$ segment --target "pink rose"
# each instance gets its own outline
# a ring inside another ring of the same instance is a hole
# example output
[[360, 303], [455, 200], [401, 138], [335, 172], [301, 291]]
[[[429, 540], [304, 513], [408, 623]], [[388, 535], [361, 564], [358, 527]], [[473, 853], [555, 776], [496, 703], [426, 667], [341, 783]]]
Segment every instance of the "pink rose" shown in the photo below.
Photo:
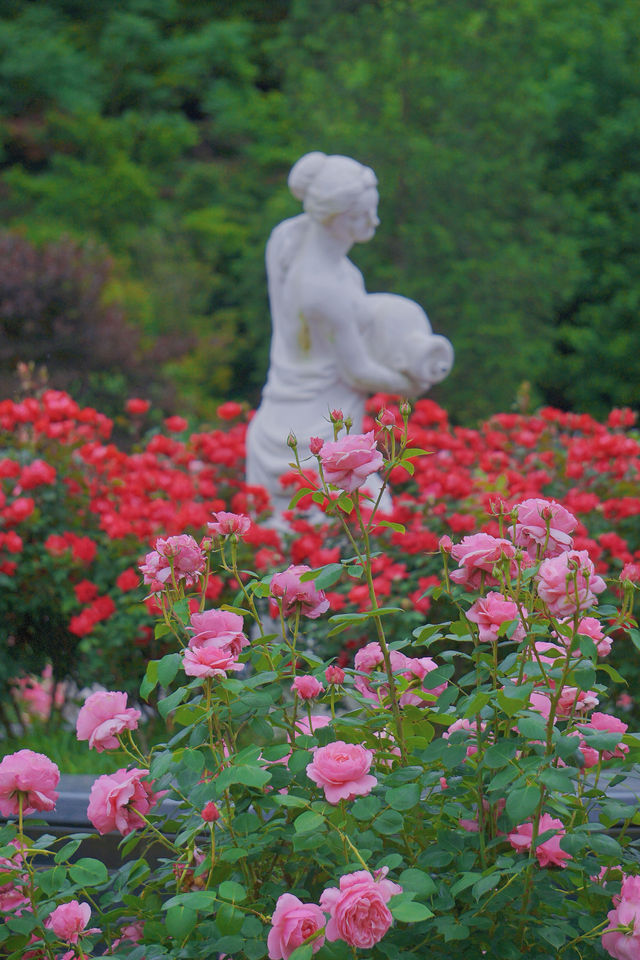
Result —
[[[267, 943], [270, 960], [286, 960], [294, 950], [303, 944], [307, 939], [325, 926], [325, 916], [320, 907], [314, 904], [305, 904], [292, 894], [285, 893], [279, 897], [272, 918], [272, 927], [269, 933]], [[324, 935], [319, 935], [312, 943], [313, 954], [317, 952], [323, 945], [325, 941]]]
[[320, 455], [324, 476], [327, 481], [350, 493], [363, 485], [367, 477], [374, 473], [384, 465], [383, 457], [376, 447], [374, 430], [364, 434], [349, 434], [335, 441], [326, 442], [320, 451]]
[[56, 790], [60, 777], [59, 768], [48, 757], [28, 749], [23, 749], [15, 753], [5, 756], [0, 763], [0, 813], [4, 816], [19, 815], [19, 796], [23, 801], [23, 814], [27, 815], [36, 811], [52, 810], [58, 798]]
[[309, 443], [309, 448], [312, 455], [318, 455], [322, 449], [324, 445], [324, 439], [317, 437], [311, 437]]
[[368, 795], [377, 783], [376, 777], [368, 774], [373, 758], [373, 752], [357, 744], [350, 744], [343, 741], [336, 741], [326, 746], [314, 749], [314, 758], [306, 767], [307, 776], [319, 786], [323, 788], [328, 802], [336, 806], [340, 800], [351, 800], [355, 797]]
[[[484, 583], [489, 586], [496, 585], [498, 581], [493, 575], [494, 567], [503, 557], [513, 561], [515, 557], [515, 547], [510, 541], [503, 538], [497, 538], [485, 533], [477, 533], [463, 538], [461, 542], [451, 547], [451, 555], [458, 563], [459, 569], [452, 572], [450, 576], [453, 582], [475, 589], [479, 588], [484, 579]], [[511, 566], [513, 573], [515, 566], [512, 561]]]
[[[553, 818], [548, 814], [542, 814], [539, 823], [538, 837], [550, 830], [555, 830], [555, 834], [536, 848], [535, 854], [541, 867], [546, 867], [550, 865], [554, 865], [564, 868], [567, 860], [572, 856], [560, 848], [560, 839], [566, 834], [561, 820]], [[531, 849], [533, 832], [533, 824], [528, 822], [519, 826], [508, 834], [508, 838], [513, 848], [521, 852]]]
[[595, 573], [594, 566], [586, 551], [569, 550], [555, 557], [543, 560], [537, 575], [539, 597], [548, 605], [552, 615], [562, 617], [571, 616], [597, 603], [596, 595], [605, 590], [605, 581]]
[[248, 645], [249, 641], [243, 631], [243, 616], [232, 612], [215, 609], [211, 609], [200, 613], [192, 613], [187, 630], [194, 633], [189, 642], [190, 647], [214, 644], [236, 658], [242, 649]]
[[544, 548], [545, 557], [554, 557], [572, 548], [571, 534], [577, 526], [577, 520], [568, 510], [555, 501], [538, 498], [523, 500], [515, 509], [517, 515], [514, 540], [517, 545], [523, 547], [534, 560], [540, 547]]
[[135, 943], [141, 941], [144, 933], [144, 923], [141, 921], [136, 921], [123, 925], [120, 929], [120, 936], [112, 943], [112, 951], [115, 951], [121, 943], [128, 941]]
[[158, 795], [153, 793], [151, 784], [144, 781], [149, 771], [142, 769], [134, 768], [130, 770], [121, 769], [112, 774], [100, 776], [92, 786], [87, 814], [89, 820], [101, 835], [117, 830], [124, 836], [145, 825], [142, 817], [146, 815], [158, 801]]
[[467, 619], [479, 626], [479, 638], [481, 642], [496, 642], [501, 625], [506, 622], [518, 621], [518, 625], [512, 636], [513, 641], [521, 642], [525, 636], [524, 628], [520, 620], [517, 603], [506, 599], [500, 592], [491, 592], [485, 597], [478, 600], [472, 605], [467, 613]]
[[599, 620], [593, 617], [584, 617], [579, 623], [577, 632], [581, 635], [590, 637], [596, 645], [598, 656], [607, 656], [611, 649], [612, 645], [612, 639], [604, 634], [603, 627]]
[[[385, 671], [383, 652], [378, 642], [371, 642], [357, 651], [354, 660], [354, 665], [356, 670], [366, 674], [370, 674], [377, 670], [381, 672]], [[358, 676], [355, 681], [355, 687], [366, 698], [379, 702], [388, 696], [388, 686], [383, 684], [374, 689], [367, 678]], [[410, 660], [401, 651], [391, 650], [390, 655], [391, 670], [395, 675], [407, 669]]]
[[72, 900], [58, 906], [49, 916], [44, 925], [53, 932], [57, 938], [76, 945], [79, 934], [98, 932], [97, 928], [84, 931], [91, 916], [91, 909], [88, 903], [81, 903], [76, 900]]
[[[629, 726], [614, 716], [600, 712], [594, 712], [589, 719], [589, 723], [584, 725], [580, 728], [585, 731], [594, 730], [606, 732], [625, 734]], [[629, 749], [628, 745], [621, 742], [612, 750], [606, 750], [601, 753], [604, 760], [609, 760], [615, 757], [622, 758], [628, 753]]]
[[311, 675], [302, 675], [296, 677], [292, 684], [292, 690], [303, 700], [308, 700], [313, 699], [321, 694], [324, 689], [323, 684]]
[[[407, 658], [404, 665], [405, 669], [402, 674], [405, 679], [410, 681], [416, 678], [423, 682], [429, 673], [437, 669], [437, 664], [430, 656], [420, 658]], [[423, 694], [427, 693], [434, 697], [438, 697], [447, 688], [447, 682], [445, 681], [430, 689], [424, 682], [420, 685], [402, 694], [399, 700], [401, 707], [408, 704], [417, 705], [423, 704], [428, 701]]]
[[98, 753], [108, 749], [115, 749], [120, 745], [116, 736], [126, 730], [136, 730], [141, 714], [139, 710], [127, 707], [127, 693], [99, 691], [90, 695], [86, 700], [78, 715], [76, 725], [77, 738], [79, 741], [88, 740], [89, 748], [95, 748]]
[[237, 514], [229, 512], [220, 511], [214, 512], [215, 522], [209, 522], [207, 525], [209, 531], [224, 537], [235, 535], [239, 538], [243, 536], [250, 529], [251, 523], [251, 518], [243, 514]]
[[187, 586], [193, 586], [204, 571], [206, 566], [206, 558], [196, 540], [191, 535], [181, 534], [164, 539], [158, 538], [154, 550], [147, 554], [144, 562], [139, 565], [139, 569], [143, 573], [144, 583], [153, 585], [157, 583], [164, 584], [172, 582], [172, 570], [176, 581], [184, 579]]
[[197, 646], [190, 644], [183, 652], [183, 660], [182, 665], [187, 676], [204, 678], [225, 677], [228, 671], [239, 671], [243, 667], [227, 649], [220, 648], [213, 644]]
[[[18, 841], [14, 839], [9, 845], [15, 847], [15, 852], [10, 858], [0, 857], [0, 874], [4, 875], [0, 881], [0, 913], [11, 913], [19, 915], [24, 908], [31, 909], [30, 901], [24, 894], [24, 890], [28, 889], [29, 879], [27, 872], [20, 872], [24, 861]], [[8, 880], [6, 874], [10, 875]]]
[[287, 617], [294, 615], [299, 608], [302, 615], [310, 619], [316, 619], [329, 609], [329, 603], [324, 592], [316, 588], [313, 580], [301, 581], [301, 576], [311, 570], [309, 566], [302, 564], [298, 565], [291, 565], [283, 572], [275, 574], [271, 580], [270, 590], [273, 597], [282, 601], [283, 615]]
[[[608, 912], [608, 917], [610, 925], [602, 936], [602, 944], [605, 950], [616, 960], [637, 960], [640, 954], [640, 877], [626, 877], [623, 882], [620, 895], [613, 898], [614, 909]], [[618, 931], [617, 927], [624, 927], [629, 929]]]
[[599, 704], [598, 694], [594, 691], [583, 691], [575, 687], [565, 686], [562, 690], [557, 704], [557, 708], [556, 712], [559, 717], [568, 717], [575, 714], [580, 715], [590, 711]]
[[326, 937], [328, 941], [343, 940], [352, 947], [370, 949], [382, 939], [391, 926], [393, 918], [386, 904], [393, 896], [402, 892], [402, 887], [384, 878], [387, 869], [383, 867], [382, 876], [378, 881], [368, 871], [360, 871], [340, 877], [340, 888], [328, 888], [321, 894], [320, 907], [331, 915], [326, 928]]

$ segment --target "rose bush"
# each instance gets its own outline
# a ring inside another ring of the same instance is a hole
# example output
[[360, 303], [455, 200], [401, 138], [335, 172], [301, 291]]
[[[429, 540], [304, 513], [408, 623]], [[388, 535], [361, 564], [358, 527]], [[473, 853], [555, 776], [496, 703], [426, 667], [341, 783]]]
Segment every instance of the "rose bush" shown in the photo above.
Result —
[[[292, 566], [336, 564], [325, 588], [334, 613], [365, 609], [368, 601], [362, 581], [345, 573], [339, 561], [352, 555], [348, 537], [332, 515], [319, 524], [304, 513], [313, 493], [302, 496], [293, 512], [292, 535], [285, 541], [262, 523], [269, 503], [264, 492], [243, 483], [245, 423], [240, 405], [223, 405], [219, 411], [222, 429], [189, 432], [183, 417], [141, 435], [144, 418], [155, 414], [140, 397], [116, 425], [121, 435], [129, 428], [135, 445], [129, 453], [112, 441], [112, 421], [59, 391], [45, 390], [40, 396], [0, 402], [0, 627], [2, 644], [10, 645], [11, 656], [0, 659], [0, 722], [6, 731], [34, 716], [43, 717], [64, 699], [63, 681], [71, 672], [80, 685], [97, 681], [132, 694], [146, 658], [162, 656], [170, 647], [152, 628], [159, 608], [153, 596], [142, 606], [138, 559], [156, 547], [156, 570], [168, 572], [163, 543], [186, 534], [200, 544], [203, 537], [219, 534], [231, 516], [243, 516], [239, 564], [265, 572]], [[640, 580], [640, 499], [638, 488], [639, 447], [631, 410], [615, 410], [604, 425], [587, 416], [544, 408], [537, 415], [499, 414], [475, 429], [450, 426], [445, 412], [430, 400], [417, 401], [409, 421], [409, 444], [433, 453], [414, 462], [412, 474], [395, 467], [389, 477], [394, 507], [389, 526], [375, 525], [370, 532], [380, 553], [374, 560], [375, 587], [382, 600], [405, 608], [409, 626], [451, 614], [447, 599], [432, 595], [441, 582], [440, 537], [496, 536], [497, 520], [486, 513], [491, 503], [525, 503], [515, 541], [533, 555], [543, 527], [536, 499], [554, 500], [547, 553], [549, 558], [571, 535], [574, 549], [587, 552], [599, 577], [625, 570], [629, 578]], [[385, 406], [383, 416], [367, 418], [361, 440], [351, 438], [335, 460], [356, 480], [379, 468], [380, 456], [390, 451], [403, 421], [398, 407], [379, 395], [368, 406], [372, 413]], [[371, 639], [355, 625], [347, 632], [327, 638], [321, 628], [314, 632], [324, 654], [350, 664], [357, 649]], [[640, 675], [631, 657], [640, 636], [619, 628], [611, 659], [636, 687]], [[208, 578], [208, 603], [232, 603], [236, 585], [228, 570], [221, 569]], [[294, 493], [306, 483], [294, 470], [281, 481]], [[634, 705], [628, 693], [617, 687], [613, 697], [625, 696], [626, 710]], [[564, 510], [577, 520], [575, 528], [568, 528]], [[42, 669], [53, 670], [51, 678], [41, 679]]]
[[[365, 587], [367, 609], [314, 616], [336, 574], [336, 562], [295, 574], [315, 593], [282, 591], [272, 576], [237, 566], [245, 524], [228, 522], [201, 546], [206, 563], [170, 564], [170, 577], [150, 580], [159, 613], [158, 633], [175, 649], [148, 663], [139, 693], [144, 700], [163, 687], [158, 709], [168, 723], [168, 740], [144, 751], [119, 691], [97, 705], [90, 697], [80, 733], [93, 729], [106, 750], [113, 734], [130, 757], [131, 767], [96, 779], [88, 813], [100, 834], [115, 829], [130, 859], [108, 877], [102, 863], [87, 857], [71, 861], [81, 838], [29, 840], [25, 816], [39, 790], [50, 804], [57, 772], [19, 751], [5, 759], [4, 788], [14, 820], [0, 830], [2, 902], [21, 904], [0, 926], [2, 949], [11, 960], [26, 957], [208, 958], [222, 954], [242, 960], [324, 960], [408, 958], [492, 955], [504, 960], [633, 956], [637, 947], [638, 861], [630, 828], [640, 823], [638, 804], [615, 798], [610, 783], [625, 781], [640, 758], [640, 740], [619, 717], [595, 709], [606, 697], [608, 682], [623, 683], [600, 644], [623, 627], [631, 630], [635, 583], [622, 580], [618, 608], [602, 602], [598, 580], [571, 536], [558, 537], [554, 502], [537, 503], [541, 523], [532, 522], [530, 504], [522, 507], [535, 547], [522, 540], [519, 507], [496, 503], [489, 521], [495, 531], [460, 549], [443, 537], [440, 554], [440, 593], [456, 616], [413, 628], [410, 611], [379, 602], [373, 531], [380, 523], [360, 487], [327, 485], [318, 462], [318, 482], [300, 489], [336, 517], [352, 549], [340, 571]], [[362, 649], [354, 667], [335, 667], [306, 638], [321, 625], [333, 637], [357, 626], [377, 637]], [[419, 465], [407, 421], [383, 455], [383, 476]], [[182, 666], [194, 642], [228, 658], [214, 672], [188, 676]], [[233, 605], [212, 606], [208, 584], [219, 566], [237, 585]], [[541, 569], [565, 554], [567, 562], [550, 598]], [[265, 620], [259, 603], [271, 599], [279, 616]], [[151, 863], [146, 854], [152, 840], [165, 852]]]

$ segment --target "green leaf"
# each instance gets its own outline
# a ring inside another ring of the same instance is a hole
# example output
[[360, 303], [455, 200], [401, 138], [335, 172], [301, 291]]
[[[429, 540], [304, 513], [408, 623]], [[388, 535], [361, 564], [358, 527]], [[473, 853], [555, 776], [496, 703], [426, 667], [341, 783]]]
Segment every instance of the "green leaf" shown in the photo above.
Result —
[[484, 753], [483, 762], [485, 766], [491, 769], [497, 769], [508, 765], [515, 756], [517, 750], [517, 746], [515, 740], [507, 741], [502, 740], [488, 747]]
[[180, 687], [168, 696], [158, 702], [158, 711], [164, 719], [179, 705], [188, 693], [187, 687]]
[[571, 676], [576, 685], [583, 691], [591, 690], [596, 682], [596, 672], [594, 667], [589, 664], [575, 669], [571, 672]]
[[394, 810], [384, 810], [379, 816], [375, 818], [371, 825], [373, 830], [384, 835], [401, 834], [404, 824], [404, 819], [398, 811]]
[[376, 796], [359, 797], [353, 804], [350, 811], [357, 821], [371, 821], [381, 808], [381, 802]]
[[518, 718], [517, 723], [518, 730], [520, 734], [530, 740], [535, 740], [546, 741], [546, 724], [541, 718], [535, 717]]
[[69, 875], [75, 882], [84, 885], [96, 885], [104, 883], [108, 880], [108, 874], [107, 869], [102, 862], [92, 858], [82, 858], [69, 867]]
[[243, 902], [247, 896], [245, 888], [240, 884], [234, 881], [227, 880], [220, 883], [218, 890], [219, 895], [221, 899], [231, 901], [236, 903]]
[[218, 928], [223, 935], [234, 935], [238, 933], [242, 927], [244, 919], [244, 915], [229, 903], [224, 902], [219, 905], [216, 915], [216, 924]]
[[310, 810], [304, 812], [297, 817], [294, 823], [295, 833], [305, 833], [317, 830], [324, 827], [324, 818], [319, 814]]
[[406, 533], [406, 529], [403, 524], [386, 520], [380, 520], [376, 521], [376, 525], [380, 527], [390, 528], [395, 532], [402, 534]]
[[451, 886], [450, 891], [451, 895], [455, 897], [461, 892], [471, 886], [472, 886], [481, 879], [481, 875], [476, 872], [466, 872]]
[[385, 794], [385, 801], [393, 810], [402, 811], [407, 811], [414, 807], [418, 802], [420, 798], [420, 786], [416, 783], [409, 783], [400, 787], [388, 789]]
[[239, 783], [250, 787], [261, 788], [267, 784], [271, 778], [271, 774], [268, 771], [256, 766], [240, 765], [235, 765], [226, 768], [219, 774], [216, 780], [216, 787], [219, 792], [223, 792], [230, 785]]
[[151, 660], [147, 665], [145, 675], [140, 686], [140, 694], [146, 701], [150, 694], [155, 688], [158, 682], [158, 669], [159, 661]]
[[538, 786], [530, 785], [521, 788], [517, 788], [513, 790], [508, 794], [506, 802], [506, 811], [508, 815], [513, 822], [522, 822], [528, 818], [534, 811], [540, 801], [541, 795], [541, 791]]
[[389, 903], [389, 909], [396, 920], [402, 922], [420, 922], [428, 919], [434, 916], [433, 912], [425, 905], [422, 903], [409, 900], [404, 900], [394, 905], [394, 897]]
[[398, 880], [398, 881], [404, 892], [412, 892], [417, 896], [426, 897], [436, 892], [436, 885], [430, 875], [420, 869], [410, 868], [403, 871]]
[[487, 892], [495, 887], [499, 883], [501, 876], [500, 872], [496, 871], [480, 878], [472, 887], [472, 895], [477, 902], [486, 892]]
[[289, 960], [311, 960], [313, 953], [313, 943], [304, 944], [295, 949], [289, 956]]
[[160, 685], [165, 688], [168, 687], [171, 682], [175, 677], [181, 665], [181, 655], [176, 652], [165, 655], [158, 663], [157, 675]]
[[287, 509], [291, 510], [295, 508], [302, 498], [309, 494], [314, 492], [312, 488], [305, 487], [298, 489], [292, 498]]
[[73, 855], [80, 845], [82, 841], [80, 840], [74, 840], [67, 843], [55, 854], [54, 863], [59, 864], [68, 859]]
[[181, 941], [186, 936], [187, 936], [195, 926], [197, 919], [197, 915], [195, 911], [183, 906], [173, 906], [167, 910], [165, 921], [166, 928], [170, 935]]

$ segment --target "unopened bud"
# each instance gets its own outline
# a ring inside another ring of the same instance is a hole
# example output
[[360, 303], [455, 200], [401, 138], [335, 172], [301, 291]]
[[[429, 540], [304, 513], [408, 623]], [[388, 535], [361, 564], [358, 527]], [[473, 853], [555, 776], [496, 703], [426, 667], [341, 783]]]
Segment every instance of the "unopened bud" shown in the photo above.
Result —
[[400, 405], [399, 409], [400, 413], [404, 420], [408, 418], [411, 412], [411, 404], [407, 400], [403, 400]]
[[450, 554], [453, 546], [453, 542], [449, 536], [445, 534], [439, 540], [439, 548], [442, 552]]
[[216, 804], [212, 801], [209, 801], [204, 807], [201, 812], [201, 817], [205, 822], [209, 823], [217, 821], [220, 817], [220, 813]]
[[378, 415], [377, 421], [381, 427], [388, 427], [395, 426], [395, 422], [396, 423], [394, 414], [390, 410], [384, 409]]
[[339, 667], [331, 664], [325, 671], [325, 678], [328, 684], [332, 684], [339, 685], [343, 684], [345, 677], [345, 672]]
[[342, 410], [338, 409], [331, 410], [330, 417], [332, 422], [343, 422], [344, 418]]
[[287, 445], [292, 449], [297, 449], [297, 440], [295, 434], [292, 432], [290, 432], [287, 438]]
[[310, 452], [314, 455], [318, 455], [320, 452], [324, 444], [324, 439], [317, 437], [312, 437], [309, 442]]

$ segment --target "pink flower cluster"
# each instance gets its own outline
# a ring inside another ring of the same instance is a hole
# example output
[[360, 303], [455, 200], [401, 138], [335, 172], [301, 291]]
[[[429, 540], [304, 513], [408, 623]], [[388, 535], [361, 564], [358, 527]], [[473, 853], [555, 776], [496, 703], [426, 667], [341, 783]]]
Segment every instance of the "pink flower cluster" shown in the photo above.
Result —
[[228, 671], [240, 671], [243, 665], [237, 661], [242, 649], [250, 643], [243, 631], [243, 619], [241, 615], [228, 611], [212, 609], [207, 611], [192, 614], [188, 630], [193, 633], [183, 654], [183, 667], [186, 675], [203, 678], [224, 677]]
[[[357, 651], [354, 661], [355, 669], [366, 675], [357, 677], [355, 683], [356, 689], [368, 699], [379, 701], [388, 697], [388, 686], [383, 684], [374, 689], [368, 677], [375, 671], [384, 671], [384, 657], [379, 643], [371, 642]], [[400, 651], [392, 650], [389, 655], [393, 674], [411, 683], [416, 680], [423, 681], [428, 674], [437, 668], [436, 662], [430, 657], [414, 658], [408, 657]], [[448, 685], [444, 682], [432, 688], [425, 687], [424, 682], [401, 694], [399, 701], [402, 707], [408, 704], [419, 705], [427, 702], [426, 694], [433, 698], [439, 696]]]
[[[386, 878], [387, 867], [373, 875], [365, 870], [341, 876], [338, 888], [332, 887], [325, 889], [320, 898], [320, 905], [303, 903], [292, 894], [283, 894], [278, 900], [272, 918], [272, 927], [268, 938], [269, 960], [287, 960], [294, 950], [315, 935], [311, 941], [313, 953], [317, 952], [326, 941], [342, 940], [352, 947], [369, 950], [385, 936], [393, 920], [387, 905], [392, 896], [402, 893], [402, 887]], [[329, 918], [325, 927], [325, 913]]]

